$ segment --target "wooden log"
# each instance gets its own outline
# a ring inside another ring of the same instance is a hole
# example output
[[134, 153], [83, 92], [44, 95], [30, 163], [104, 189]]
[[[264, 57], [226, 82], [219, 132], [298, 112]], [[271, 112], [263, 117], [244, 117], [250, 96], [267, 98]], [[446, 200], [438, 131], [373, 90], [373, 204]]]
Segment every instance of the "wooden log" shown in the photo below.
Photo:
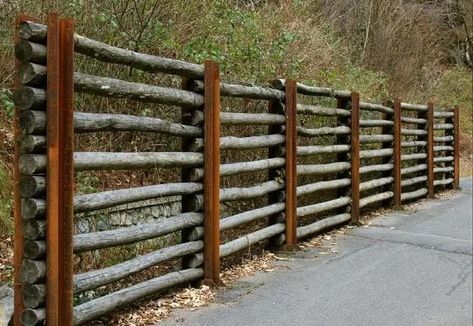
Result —
[[188, 241], [195, 241], [200, 240], [203, 238], [204, 234], [204, 227], [198, 226], [193, 228], [188, 232], [186, 239]]
[[455, 150], [453, 146], [434, 146], [433, 148], [434, 152], [451, 151]]
[[348, 197], [341, 197], [336, 199], [324, 202], [306, 206], [298, 207], [297, 210], [297, 215], [298, 217], [302, 217], [330, 210], [337, 208], [343, 207], [350, 204], [352, 198]]
[[[344, 90], [334, 90], [330, 88], [322, 87], [317, 87], [305, 85], [301, 83], [296, 84], [297, 93], [306, 95], [317, 96], [321, 96], [341, 98], [351, 98], [351, 92]], [[284, 89], [286, 84], [286, 79], [277, 79], [272, 81], [272, 86], [277, 89]]]
[[448, 179], [434, 180], [434, 186], [444, 185], [448, 185], [454, 182], [453, 178], [446, 178]]
[[347, 162], [339, 162], [335, 163], [322, 164], [306, 165], [297, 165], [297, 175], [318, 174], [325, 174], [344, 171], [350, 170], [351, 166], [351, 164]]
[[420, 164], [414, 166], [408, 167], [401, 169], [401, 175], [405, 175], [417, 172], [422, 171], [427, 169], [427, 164]]
[[33, 284], [31, 285], [24, 285], [22, 288], [22, 296], [25, 307], [30, 308], [35, 308], [39, 307], [43, 305], [45, 301], [46, 292], [46, 288], [45, 284]]
[[406, 136], [420, 136], [427, 135], [427, 131], [426, 130], [416, 129], [403, 129], [405, 128], [401, 129], [401, 135]]
[[316, 105], [311, 105], [297, 104], [297, 113], [300, 114], [314, 115], [323, 116], [341, 116], [348, 117], [351, 115], [349, 110], [334, 108], [324, 107]]
[[427, 146], [427, 141], [408, 141], [404, 142], [401, 142], [401, 147], [418, 147]]
[[427, 188], [422, 188], [415, 191], [409, 192], [405, 192], [401, 194], [401, 201], [405, 201], [414, 199], [425, 196], [428, 192]]
[[342, 178], [344, 179], [340, 179], [328, 181], [322, 181], [314, 183], [303, 185], [297, 187], [297, 196], [301, 196], [314, 193], [315, 192], [323, 190], [335, 189], [345, 187], [351, 184], [351, 179], [349, 178]]
[[401, 118], [401, 122], [405, 123], [416, 124], [426, 124], [427, 122], [427, 120], [422, 118], [418, 118], [402, 116]]
[[393, 121], [387, 120], [360, 120], [360, 127], [377, 127], [392, 126], [394, 125]]
[[[285, 116], [280, 114], [262, 113], [243, 113], [221, 112], [220, 115], [220, 123], [223, 125], [281, 125], [285, 123]], [[192, 112], [191, 124], [195, 126], [203, 124], [204, 118], [203, 111], [198, 110], [194, 110], [193, 114]]]
[[22, 218], [26, 220], [44, 216], [46, 211], [46, 203], [44, 199], [34, 198], [23, 198], [22, 201], [21, 206]]
[[28, 284], [33, 284], [38, 283], [45, 280], [46, 272], [46, 261], [40, 261], [34, 260], [24, 259], [21, 266], [21, 278], [23, 283]]
[[221, 219], [220, 224], [220, 230], [222, 231], [230, 229], [253, 221], [276, 214], [284, 211], [285, 207], [285, 202], [280, 202], [263, 207], [247, 211], [234, 215]]
[[44, 194], [46, 190], [46, 179], [41, 176], [21, 176], [19, 186], [20, 195], [25, 198], [36, 197], [40, 196]]
[[46, 249], [46, 245], [45, 241], [38, 241], [26, 240], [23, 247], [24, 253], [24, 257], [28, 259], [32, 259], [33, 260], [43, 258], [45, 255]]
[[[190, 63], [174, 59], [170, 59], [141, 53], [116, 47], [103, 43], [75, 34], [74, 37], [74, 46], [76, 52], [92, 57], [100, 61], [129, 66], [143, 71], [152, 72], [161, 72], [186, 77], [203, 79], [204, 73], [204, 67], [201, 65]], [[25, 40], [34, 40], [38, 42], [45, 43], [46, 40], [47, 26], [30, 22], [26, 22], [19, 25], [20, 37]]]
[[379, 143], [392, 142], [394, 138], [393, 137], [392, 135], [386, 135], [382, 134], [380, 135], [360, 135], [360, 143], [362, 144], [375, 143]]
[[418, 160], [425, 159], [427, 158], [427, 154], [425, 153], [415, 153], [413, 154], [405, 154], [401, 155], [401, 161]]
[[395, 195], [394, 194], [392, 191], [389, 191], [385, 192], [373, 195], [360, 199], [360, 208], [361, 208], [374, 203], [376, 202], [383, 201], [387, 199], [391, 198]]
[[31, 219], [33, 220], [23, 220], [22, 222], [23, 230], [22, 228], [24, 238], [30, 240], [44, 239], [46, 235], [46, 222], [47, 221], [43, 220]]
[[254, 244], [272, 237], [285, 231], [285, 223], [277, 223], [264, 228], [254, 232], [248, 234], [236, 239], [220, 245], [220, 256], [225, 257], [237, 252], [241, 250], [249, 247]]
[[[244, 173], [257, 171], [274, 168], [283, 167], [285, 163], [285, 158], [272, 158], [254, 161], [248, 162], [241, 162], [224, 164], [220, 165], [220, 176], [227, 176]], [[204, 173], [203, 168], [193, 168], [190, 174], [190, 181], [199, 181], [203, 179]]]
[[17, 107], [22, 110], [46, 110], [46, 92], [44, 89], [36, 88], [28, 86], [22, 86], [13, 91], [12, 99], [16, 106]]
[[389, 163], [385, 164], [380, 164], [364, 166], [360, 168], [360, 174], [365, 174], [373, 172], [382, 172], [389, 171], [393, 169], [393, 164]]
[[20, 126], [24, 134], [46, 134], [46, 115], [44, 111], [39, 111], [25, 110], [20, 113], [19, 120]]
[[368, 150], [362, 150], [359, 152], [360, 158], [361, 159], [373, 158], [380, 157], [391, 156], [393, 153], [393, 149], [391, 148], [384, 148], [386, 149]]
[[38, 86], [42, 86], [46, 84], [47, 78], [47, 70], [45, 66], [36, 64], [31, 62], [23, 62], [18, 71], [18, 77], [20, 81], [23, 85]]
[[46, 143], [47, 141], [45, 136], [27, 135], [21, 135], [18, 140], [19, 145], [19, 149], [21, 153], [35, 153], [44, 152], [46, 149]]
[[305, 137], [321, 136], [328, 135], [341, 135], [350, 134], [350, 128], [345, 126], [333, 127], [324, 127], [311, 129], [298, 126], [297, 129], [297, 135]]
[[454, 141], [454, 137], [452, 136], [446, 136], [440, 137], [442, 136], [436, 136], [438, 137], [434, 137], [434, 142], [439, 142], [437, 143], [446, 142], [450, 142]]
[[21, 322], [23, 326], [34, 326], [44, 324], [43, 322], [46, 316], [46, 309], [44, 308], [32, 309], [33, 308], [28, 308], [23, 310], [21, 317]]
[[434, 173], [446, 173], [453, 172], [454, 170], [454, 168], [452, 167], [434, 167]]
[[401, 186], [404, 187], [410, 186], [415, 184], [427, 181], [427, 176], [417, 176], [419, 177], [415, 177], [408, 179], [402, 180], [401, 182]]
[[179, 244], [169, 247], [164, 248], [148, 253], [118, 264], [105, 268], [75, 275], [74, 278], [74, 293], [78, 293], [84, 291], [91, 290], [104, 285], [121, 279], [165, 261], [177, 258], [197, 252], [203, 248], [203, 241], [194, 241]]
[[448, 156], [444, 157], [436, 157], [433, 159], [434, 163], [447, 162], [452, 162], [454, 160], [453, 156]]
[[370, 190], [375, 188], [380, 187], [384, 185], [392, 183], [394, 179], [393, 177], [382, 177], [384, 178], [380, 178], [367, 181], [360, 183], [359, 189], [361, 190], [359, 191], [365, 191]]
[[453, 112], [448, 112], [434, 111], [433, 116], [435, 118], [451, 118], [455, 115], [454, 114]]
[[117, 246], [130, 244], [158, 237], [175, 232], [180, 230], [197, 226], [203, 224], [203, 217], [202, 213], [192, 212], [188, 212], [151, 223], [141, 224], [133, 226], [104, 231], [78, 234], [74, 236], [73, 245], [75, 253]]
[[302, 226], [297, 228], [297, 238], [304, 238], [314, 234], [319, 233], [325, 230], [340, 224], [350, 221], [351, 217], [350, 213], [344, 213], [336, 215], [322, 218], [322, 219], [308, 225]]
[[24, 62], [31, 62], [41, 64], [46, 64], [47, 50], [44, 45], [26, 41], [22, 40], [15, 45], [15, 56], [19, 61]]
[[203, 269], [186, 269], [176, 272], [172, 272], [162, 276], [139, 283], [87, 302], [74, 307], [74, 325], [79, 325], [97, 318], [108, 313], [113, 310], [149, 296], [154, 295], [158, 292], [171, 287], [197, 280], [203, 276]]
[[401, 103], [401, 109], [403, 109], [409, 111], [419, 111], [424, 112], [428, 110], [428, 109], [427, 105], [412, 104], [406, 103]]
[[312, 155], [316, 154], [335, 153], [344, 153], [350, 151], [350, 145], [330, 145], [326, 146], [324, 145], [322, 146], [298, 146], [297, 149], [297, 155], [300, 156]]
[[[284, 143], [285, 139], [284, 135], [276, 134], [272, 134], [270, 135], [266, 135], [243, 137], [239, 137], [229, 136], [220, 138], [220, 148], [225, 150], [236, 149], [251, 149], [265, 147], [270, 147], [279, 145]], [[193, 141], [190, 147], [191, 150], [198, 152], [203, 150], [204, 146], [204, 141], [202, 138], [198, 138]]]
[[453, 124], [448, 123], [444, 123], [442, 124], [434, 124], [433, 128], [435, 129], [433, 130], [449, 130], [454, 128]]
[[[234, 84], [220, 82], [220, 95], [228, 97], [244, 98], [262, 100], [283, 100], [285, 96], [285, 93], [279, 90], [272, 88], [268, 87], [256, 86], [250, 86]], [[204, 85], [202, 81], [198, 80], [194, 80], [191, 88], [193, 92], [199, 93], [203, 93], [204, 89]]]
[[395, 111], [391, 108], [380, 104], [368, 103], [364, 102], [360, 102], [359, 104], [359, 108], [362, 110], [364, 110], [375, 111], [389, 114], [393, 114], [394, 112]]
[[223, 202], [241, 200], [245, 200], [263, 196], [274, 191], [284, 189], [285, 185], [279, 181], [275, 181], [271, 180], [253, 186], [247, 187], [238, 187], [226, 188], [220, 189], [220, 201]]
[[201, 253], [196, 253], [198, 254], [190, 255], [187, 262], [188, 268], [197, 268], [203, 265], [204, 259], [204, 255]]
[[[195, 167], [203, 164], [203, 156], [201, 153], [183, 152], [158, 152], [154, 153], [150, 152], [132, 153], [94, 152], [74, 152], [74, 167], [75, 171], [103, 170], [123, 170], [142, 169], [163, 168], [186, 167]], [[20, 158], [20, 170], [22, 174], [29, 175], [41, 173], [45, 173], [47, 161], [46, 155], [34, 154], [23, 154]]]

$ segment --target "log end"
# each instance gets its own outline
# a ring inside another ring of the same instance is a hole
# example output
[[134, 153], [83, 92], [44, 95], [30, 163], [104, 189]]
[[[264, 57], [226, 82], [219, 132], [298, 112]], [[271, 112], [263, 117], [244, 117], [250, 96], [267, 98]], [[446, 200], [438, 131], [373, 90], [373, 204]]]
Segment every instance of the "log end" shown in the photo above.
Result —
[[44, 215], [46, 206], [44, 200], [32, 198], [26, 198], [22, 200], [21, 208], [23, 220], [24, 218], [25, 220], [32, 219], [36, 217]]
[[20, 272], [21, 274], [21, 279], [23, 283], [30, 284], [38, 283], [44, 279], [46, 272], [46, 263], [43, 261], [39, 261], [24, 259], [22, 263]]
[[45, 110], [46, 99], [45, 94], [43, 90], [35, 90], [34, 88], [27, 86], [21, 86], [14, 91], [12, 97], [13, 101], [17, 107], [24, 110], [33, 109], [38, 109]]
[[43, 284], [34, 284], [32, 285], [24, 285], [22, 288], [22, 296], [24, 305], [28, 308], [36, 308], [43, 304], [45, 302], [46, 286]]
[[44, 321], [46, 313], [45, 314], [45, 309], [34, 309], [28, 308], [22, 311], [21, 320], [22, 325], [27, 326], [33, 326], [41, 324]]

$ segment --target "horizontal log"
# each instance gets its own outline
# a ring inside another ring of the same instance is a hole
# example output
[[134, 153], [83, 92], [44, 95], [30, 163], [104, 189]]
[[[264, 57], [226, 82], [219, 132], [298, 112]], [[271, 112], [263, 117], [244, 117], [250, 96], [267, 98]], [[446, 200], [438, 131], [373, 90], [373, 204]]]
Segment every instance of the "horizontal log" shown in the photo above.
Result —
[[433, 146], [433, 148], [434, 152], [449, 151], [453, 151], [454, 149], [454, 147], [452, 146]]
[[196, 226], [198, 227], [193, 227], [188, 233], [186, 239], [188, 241], [193, 241], [200, 240], [203, 238], [204, 232], [204, 228], [200, 226]]
[[348, 197], [341, 197], [336, 199], [327, 201], [320, 203], [304, 206], [297, 208], [297, 217], [302, 217], [323, 212], [337, 208], [343, 207], [350, 204], [352, 198]]
[[44, 281], [46, 274], [46, 261], [41, 261], [25, 259], [22, 262], [20, 273], [21, 275], [21, 281], [26, 284], [34, 284], [39, 282]]
[[361, 144], [374, 143], [381, 143], [392, 142], [394, 138], [393, 137], [392, 135], [386, 134], [382, 134], [378, 135], [361, 135], [359, 136], [360, 142]]
[[19, 120], [20, 127], [24, 134], [37, 134], [41, 135], [46, 134], [46, 113], [43, 111], [24, 110], [20, 113]]
[[198, 254], [194, 254], [187, 257], [189, 258], [186, 258], [186, 267], [189, 268], [197, 268], [203, 265], [204, 259], [204, 257], [202, 253], [196, 253]]
[[73, 237], [73, 247], [75, 253], [117, 246], [130, 244], [158, 237], [184, 229], [194, 227], [203, 224], [203, 217], [202, 213], [191, 212], [185, 213], [152, 223], [148, 223], [110, 230], [95, 232], [78, 234]]
[[416, 153], [412, 154], [405, 154], [401, 155], [401, 161], [418, 160], [422, 159], [426, 159], [427, 158], [427, 154], [425, 153]]
[[[274, 168], [284, 167], [285, 163], [285, 158], [270, 158], [266, 159], [248, 162], [242, 162], [223, 164], [220, 165], [220, 176], [226, 176], [257, 171]], [[204, 175], [204, 168], [194, 168], [191, 172], [189, 177], [190, 181], [199, 181], [203, 179]]]
[[44, 45], [23, 40], [20, 40], [15, 46], [15, 56], [19, 61], [24, 62], [31, 62], [41, 64], [46, 64], [47, 53], [47, 49]]
[[[265, 135], [244, 137], [240, 137], [228, 136], [220, 138], [220, 149], [224, 150], [237, 149], [250, 149], [276, 146], [285, 143], [285, 136], [278, 134], [273, 134], [269, 135]], [[203, 138], [196, 138], [190, 146], [190, 150], [197, 152], [203, 151], [205, 142]]]
[[297, 155], [300, 156], [312, 155], [316, 154], [335, 153], [344, 153], [350, 151], [350, 145], [329, 145], [325, 146], [324, 145], [320, 146], [297, 146]]
[[307, 165], [297, 165], [296, 172], [297, 170], [297, 175], [318, 174], [324, 174], [338, 172], [346, 171], [350, 169], [351, 168], [351, 164], [347, 162], [338, 162], [336, 163], [321, 164]]
[[360, 191], [365, 191], [369, 190], [386, 185], [392, 183], [394, 179], [393, 177], [383, 177], [385, 178], [381, 178], [367, 181], [360, 183], [359, 188]]
[[361, 128], [362, 127], [376, 127], [393, 126], [394, 124], [394, 122], [389, 120], [383, 120], [379, 119], [381, 120], [360, 120], [359, 124]]
[[[344, 90], [335, 90], [330, 88], [324, 87], [317, 87], [305, 85], [301, 83], [297, 83], [296, 89], [298, 93], [306, 95], [317, 96], [321, 96], [341, 98], [351, 98], [351, 92]], [[278, 79], [272, 81], [272, 86], [277, 89], [284, 89], [286, 81], [285, 79]]]
[[438, 111], [434, 111], [433, 116], [435, 118], [451, 118], [455, 115], [454, 114], [453, 112], [446, 112]]
[[345, 179], [340, 179], [328, 181], [322, 181], [314, 183], [303, 185], [297, 187], [297, 196], [301, 196], [314, 193], [315, 192], [323, 190], [337, 189], [338, 188], [345, 187], [351, 184], [351, 179], [349, 178], [343, 178]]
[[236, 187], [226, 188], [220, 189], [220, 201], [223, 202], [240, 200], [244, 200], [262, 196], [278, 190], [284, 189], [285, 184], [277, 181], [268, 181], [253, 186], [247, 187]]
[[384, 106], [380, 104], [368, 103], [364, 102], [360, 102], [359, 104], [359, 108], [362, 110], [364, 110], [375, 111], [389, 114], [393, 114], [394, 112], [394, 110], [392, 108]]
[[20, 86], [14, 91], [12, 95], [12, 99], [16, 106], [17, 107], [22, 110], [46, 110], [46, 92], [44, 89], [36, 88], [28, 86]]
[[345, 109], [335, 108], [324, 107], [316, 105], [311, 105], [297, 104], [297, 113], [300, 114], [316, 115], [321, 116], [338, 116], [347, 117], [351, 116], [351, 112], [350, 111]]
[[445, 123], [441, 124], [434, 124], [433, 126], [434, 130], [450, 130], [454, 128], [453, 124], [448, 123]]
[[43, 195], [46, 191], [46, 178], [41, 176], [21, 176], [19, 183], [19, 191], [21, 196], [25, 198], [36, 197]]
[[[203, 154], [190, 152], [146, 152], [124, 153], [102, 152], [74, 152], [74, 167], [75, 171], [105, 170], [123, 170], [142, 169], [163, 168], [186, 167], [195, 167], [203, 164]], [[45, 173], [47, 162], [46, 155], [34, 154], [23, 154], [20, 158], [20, 170], [22, 174], [29, 175], [41, 173]]]
[[454, 141], [454, 137], [452, 136], [435, 136], [434, 138], [434, 142], [439, 142], [437, 143], [444, 142], [452, 142]]
[[351, 220], [351, 215], [348, 213], [339, 214], [334, 216], [326, 217], [322, 219], [308, 225], [302, 226], [297, 228], [297, 238], [304, 238], [314, 234], [319, 233], [325, 230], [333, 227], [340, 224], [347, 222]]
[[434, 173], [446, 173], [453, 172], [454, 170], [454, 168], [452, 167], [434, 167]]
[[401, 103], [401, 109], [403, 109], [409, 111], [417, 111], [424, 112], [428, 110], [428, 109], [427, 105], [413, 104], [405, 103]]
[[411, 117], [401, 116], [401, 122], [405, 123], [418, 124], [426, 124], [427, 122], [427, 120], [422, 118], [415, 118]]
[[45, 66], [37, 64], [30, 62], [23, 62], [20, 67], [18, 71], [18, 78], [20, 82], [24, 85], [37, 86], [42, 86], [46, 84], [47, 78], [47, 69]]
[[453, 178], [446, 178], [448, 179], [434, 180], [434, 186], [445, 185], [447, 185], [453, 183]]
[[333, 127], [324, 127], [311, 129], [298, 126], [297, 129], [297, 135], [307, 137], [317, 136], [332, 135], [341, 135], [350, 134], [350, 128], [345, 126]]
[[23, 198], [21, 204], [22, 219], [27, 220], [36, 218], [44, 216], [46, 211], [46, 202], [44, 199], [34, 198]]
[[420, 177], [415, 177], [408, 179], [402, 180], [401, 183], [401, 187], [405, 187], [413, 185], [419, 183], [427, 181], [427, 176], [418, 176]]
[[[223, 125], [280, 125], [284, 124], [286, 119], [285, 115], [280, 114], [262, 113], [243, 113], [221, 112], [220, 115], [220, 123]], [[198, 126], [203, 125], [204, 121], [204, 115], [203, 111], [199, 110], [195, 110], [192, 112], [191, 125]]]
[[[220, 95], [228, 97], [244, 98], [262, 100], [283, 100], [285, 97], [285, 93], [279, 90], [272, 88], [268, 87], [256, 86], [250, 86], [220, 82]], [[194, 80], [191, 86], [191, 91], [198, 93], [204, 93], [204, 83], [199, 80]]]
[[[204, 73], [204, 66], [174, 59], [170, 59], [119, 48], [78, 35], [74, 33], [74, 47], [76, 52], [89, 56], [103, 62], [111, 63], [129, 66], [143, 71], [152, 72], [159, 72], [181, 76], [185, 77], [203, 79]], [[25, 40], [33, 40], [37, 42], [46, 43], [47, 26], [30, 22], [25, 22], [20, 24], [19, 29], [20, 37]]]
[[21, 153], [38, 153], [43, 152], [46, 150], [46, 146], [47, 140], [45, 136], [27, 135], [21, 135], [18, 140], [19, 148]]
[[26, 240], [23, 247], [24, 257], [28, 259], [33, 259], [31, 260], [39, 259], [44, 257], [46, 252], [46, 245], [45, 241], [38, 241]]
[[33, 309], [31, 308], [27, 308], [22, 311], [21, 320], [22, 325], [25, 326], [31, 326], [42, 325], [46, 315], [46, 309], [44, 308]]
[[401, 175], [405, 175], [417, 172], [422, 171], [427, 169], [427, 165], [425, 164], [421, 164], [413, 166], [404, 168], [401, 169]]
[[453, 156], [448, 156], [444, 157], [436, 157], [433, 159], [434, 163], [447, 162], [452, 162], [454, 160]]
[[401, 147], [405, 147], [403, 148], [410, 147], [414, 147], [427, 146], [427, 142], [425, 141], [409, 141], [405, 142], [401, 142]]
[[418, 136], [427, 135], [427, 131], [426, 130], [416, 129], [403, 129], [405, 128], [401, 129], [401, 135], [406, 136]]
[[392, 198], [394, 195], [394, 193], [390, 191], [385, 192], [381, 193], [380, 193], [362, 198], [360, 200], [359, 204], [360, 208], [362, 208], [368, 205], [372, 204], [376, 202], [383, 201], [387, 199]]
[[25, 239], [32, 240], [44, 239], [46, 235], [46, 221], [44, 220], [32, 219], [30, 220], [23, 220], [22, 222], [22, 226], [23, 236]]
[[263, 207], [251, 210], [224, 218], [220, 220], [220, 230], [223, 231], [257, 220], [263, 218], [279, 213], [284, 211], [285, 207], [285, 202], [273, 204]]
[[393, 149], [391, 148], [385, 148], [385, 149], [365, 150], [361, 150], [359, 153], [360, 160], [361, 159], [373, 158], [389, 156], [393, 155]]
[[200, 279], [203, 275], [203, 269], [187, 269], [174, 272], [133, 285], [98, 298], [79, 305], [74, 308], [74, 325], [79, 325], [97, 318], [108, 313], [113, 310], [129, 304], [137, 300], [145, 298], [152, 295], [156, 295], [157, 292], [182, 284], [188, 283]]
[[422, 188], [415, 191], [401, 193], [401, 201], [405, 201], [415, 199], [427, 195], [428, 191], [426, 188]]
[[43, 305], [45, 301], [46, 291], [46, 285], [44, 284], [33, 284], [31, 285], [24, 285], [22, 288], [22, 296], [25, 307], [30, 308], [35, 308], [39, 307]]
[[278, 223], [248, 234], [236, 239], [220, 245], [220, 257], [225, 257], [237, 252], [259, 242], [272, 237], [285, 231], [285, 224], [281, 223]]
[[381, 164], [364, 166], [360, 167], [359, 172], [360, 174], [364, 174], [374, 172], [380, 172], [389, 171], [393, 169], [393, 164], [389, 163], [385, 163], [387, 164]]
[[105, 268], [74, 275], [74, 293], [77, 293], [94, 289], [121, 279], [165, 261], [177, 258], [200, 251], [203, 247], [203, 241], [195, 241], [178, 244], [170, 247], [164, 248], [148, 253], [118, 264]]

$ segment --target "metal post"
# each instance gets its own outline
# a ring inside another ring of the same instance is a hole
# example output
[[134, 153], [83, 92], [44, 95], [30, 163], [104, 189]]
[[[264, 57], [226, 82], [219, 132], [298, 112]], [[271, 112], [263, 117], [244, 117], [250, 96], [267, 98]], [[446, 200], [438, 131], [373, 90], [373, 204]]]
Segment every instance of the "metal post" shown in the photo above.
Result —
[[453, 185], [455, 189], [460, 189], [460, 133], [460, 126], [459, 107], [455, 105], [454, 110], [454, 118], [453, 116], [454, 129], [454, 181]]
[[434, 153], [433, 148], [434, 144], [433, 133], [433, 128], [434, 122], [433, 113], [434, 107], [432, 102], [428, 102], [427, 119], [427, 179], [428, 197], [433, 199], [434, 195]]
[[360, 155], [359, 126], [360, 115], [359, 108], [359, 100], [360, 102], [359, 94], [353, 91], [351, 94], [351, 195], [352, 199], [351, 206], [351, 217], [352, 223], [356, 224], [360, 223], [359, 205], [360, 195], [359, 187], [360, 183], [360, 176], [359, 172], [360, 164]]
[[220, 81], [219, 68], [218, 64], [212, 61], [205, 61], [205, 78], [204, 82], [205, 86], [204, 123], [204, 137], [205, 141], [204, 154], [204, 282], [208, 284], [216, 286], [220, 285], [219, 273], [220, 269], [220, 259], [219, 255], [220, 235], [219, 223], [220, 219], [220, 112]]
[[398, 209], [401, 205], [401, 142], [401, 102], [398, 97], [394, 102], [393, 108], [394, 110], [394, 114], [393, 118], [394, 122], [393, 134], [394, 138], [393, 149], [393, 167], [394, 189], [394, 207]]

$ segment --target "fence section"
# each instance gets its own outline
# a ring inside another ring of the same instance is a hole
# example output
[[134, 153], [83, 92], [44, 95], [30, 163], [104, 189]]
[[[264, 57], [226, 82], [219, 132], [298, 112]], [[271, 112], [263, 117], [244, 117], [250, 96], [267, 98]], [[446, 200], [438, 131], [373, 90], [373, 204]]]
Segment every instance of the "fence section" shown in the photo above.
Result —
[[[200, 280], [212, 285], [220, 285], [220, 264], [223, 259], [263, 242], [289, 250], [297, 249], [297, 240], [346, 222], [360, 223], [360, 211], [401, 204], [425, 196], [445, 187], [458, 187], [459, 128], [458, 110], [434, 110], [433, 104], [421, 105], [385, 101], [381, 104], [361, 102], [358, 93], [304, 85], [291, 80], [274, 80], [271, 86], [248, 86], [220, 81], [219, 65], [211, 61], [201, 65], [124, 50], [73, 33], [73, 21], [50, 14], [46, 27], [30, 17], [19, 16], [15, 51], [18, 62], [17, 88], [14, 94], [18, 124], [16, 156], [17, 188], [15, 194], [15, 325], [78, 325], [97, 318], [117, 308], [174, 286]], [[160, 197], [181, 196], [181, 213], [154, 222], [115, 228], [100, 227], [81, 233], [73, 227], [85, 212], [107, 217], [107, 208]], [[158, 171], [159, 180], [147, 185], [134, 183], [127, 176], [122, 188], [81, 192], [73, 179], [83, 173], [132, 171]], [[83, 73], [74, 69], [74, 53], [82, 55], [81, 60], [98, 61], [162, 76], [160, 85]], [[165, 141], [157, 146], [143, 142], [135, 143], [133, 152], [120, 151], [120, 140], [128, 135], [146, 135]], [[96, 143], [104, 132], [110, 135], [111, 143], [107, 150], [92, 152], [81, 149], [86, 136]], [[94, 99], [84, 103], [116, 103], [120, 112], [94, 106], [79, 110], [73, 96], [90, 96]], [[90, 267], [72, 262], [92, 257], [114, 255], [112, 263]], [[132, 114], [123, 107], [157, 105], [160, 109], [147, 116]], [[118, 255], [113, 250], [136, 251], [139, 246], [148, 249], [133, 256]]]

